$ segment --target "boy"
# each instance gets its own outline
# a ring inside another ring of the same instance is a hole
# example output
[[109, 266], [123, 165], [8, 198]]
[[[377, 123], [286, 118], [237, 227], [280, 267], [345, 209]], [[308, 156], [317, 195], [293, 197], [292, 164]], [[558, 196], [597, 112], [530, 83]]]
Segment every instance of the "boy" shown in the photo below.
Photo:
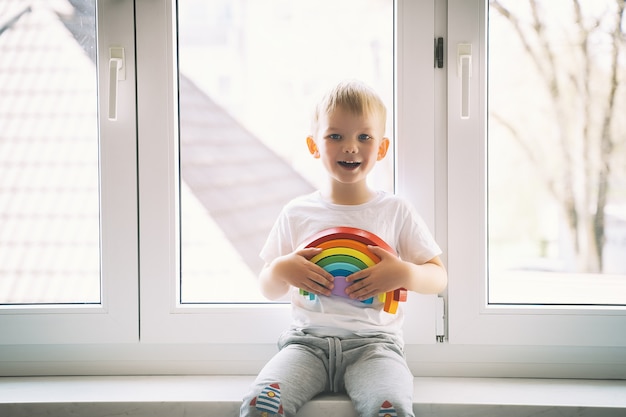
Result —
[[[347, 392], [361, 417], [385, 415], [412, 416], [413, 377], [404, 358], [401, 328], [403, 319], [402, 308], [395, 314], [386, 313], [379, 301], [369, 304], [360, 302], [399, 288], [426, 294], [438, 293], [446, 287], [447, 275], [439, 256], [441, 251], [419, 216], [409, 204], [399, 197], [371, 189], [367, 184], [367, 176], [377, 162], [386, 156], [390, 140], [385, 137], [386, 109], [378, 95], [362, 83], [352, 81], [341, 83], [329, 92], [316, 107], [311, 134], [305, 141], [313, 157], [320, 160], [328, 174], [328, 182], [319, 191], [293, 200], [285, 206], [275, 224], [261, 253], [266, 263], [259, 277], [261, 291], [268, 299], [275, 300], [291, 292], [293, 324], [279, 339], [279, 351], [261, 371], [241, 407], [241, 416], [271, 415], [294, 416], [299, 408], [321, 392]], [[346, 298], [331, 296], [334, 276], [309, 260], [323, 249], [300, 247], [312, 235], [331, 227], [355, 227], [374, 233], [396, 250], [396, 256], [377, 246], [369, 246], [370, 251], [380, 258], [380, 263], [347, 276]], [[316, 296], [311, 298], [300, 295], [299, 288]]]

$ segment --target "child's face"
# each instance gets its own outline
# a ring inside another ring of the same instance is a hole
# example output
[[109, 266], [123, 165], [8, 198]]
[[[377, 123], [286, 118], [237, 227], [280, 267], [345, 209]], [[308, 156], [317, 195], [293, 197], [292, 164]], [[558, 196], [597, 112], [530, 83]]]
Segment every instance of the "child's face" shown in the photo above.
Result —
[[375, 114], [368, 114], [358, 115], [341, 108], [337, 108], [329, 114], [320, 118], [317, 131], [314, 137], [307, 138], [307, 143], [310, 151], [313, 156], [321, 159], [325, 168], [333, 179], [341, 183], [365, 183], [366, 177], [373, 168], [376, 162], [384, 158], [390, 142], [384, 135], [385, 126], [383, 121]]

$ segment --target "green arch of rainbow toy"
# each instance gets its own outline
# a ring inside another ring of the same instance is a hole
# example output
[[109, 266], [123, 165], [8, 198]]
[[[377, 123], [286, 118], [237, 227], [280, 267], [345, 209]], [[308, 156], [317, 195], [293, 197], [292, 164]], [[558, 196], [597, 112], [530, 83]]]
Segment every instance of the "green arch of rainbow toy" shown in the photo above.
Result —
[[[380, 258], [370, 251], [367, 246], [378, 246], [395, 255], [394, 249], [376, 235], [365, 230], [351, 227], [337, 227], [324, 230], [314, 235], [304, 243], [303, 247], [317, 247], [323, 250], [310, 260], [315, 263], [333, 275], [336, 279], [332, 294], [337, 296], [346, 297], [345, 290], [346, 286], [345, 277], [353, 273], [372, 266], [379, 262]], [[379, 295], [379, 300], [384, 303], [384, 311], [393, 314], [397, 312], [399, 302], [404, 302], [407, 298], [407, 289], [402, 288], [385, 293]], [[308, 296], [312, 301], [316, 295], [300, 289], [300, 294]], [[373, 297], [362, 302], [369, 304], [373, 304]]]

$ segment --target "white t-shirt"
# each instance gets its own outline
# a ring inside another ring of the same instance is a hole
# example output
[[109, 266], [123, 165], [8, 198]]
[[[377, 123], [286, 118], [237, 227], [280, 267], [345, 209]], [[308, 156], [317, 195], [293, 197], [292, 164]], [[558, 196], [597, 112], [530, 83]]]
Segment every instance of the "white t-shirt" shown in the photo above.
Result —
[[[322, 230], [334, 227], [351, 227], [363, 229], [375, 234], [393, 248], [401, 259], [419, 264], [424, 263], [442, 252], [420, 216], [409, 203], [400, 197], [380, 191], [373, 200], [361, 205], [338, 205], [329, 203], [323, 200], [319, 191], [292, 200], [284, 207], [272, 229], [260, 255], [265, 262], [269, 263], [275, 258], [292, 252], [300, 248], [305, 241]], [[292, 328], [300, 329], [319, 336], [345, 337], [352, 335], [365, 336], [384, 333], [400, 337], [404, 314], [401, 302], [396, 315], [383, 311], [383, 304], [375, 296], [372, 305], [338, 296], [317, 296], [312, 300], [299, 294], [299, 288], [291, 288], [291, 301], [293, 317]]]

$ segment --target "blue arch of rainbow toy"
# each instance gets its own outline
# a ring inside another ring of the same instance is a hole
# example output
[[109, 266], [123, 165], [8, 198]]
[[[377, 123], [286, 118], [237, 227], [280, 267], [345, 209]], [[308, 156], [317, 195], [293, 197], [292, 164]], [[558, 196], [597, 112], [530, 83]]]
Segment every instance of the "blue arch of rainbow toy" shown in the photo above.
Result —
[[345, 262], [333, 262], [323, 267], [324, 271], [325, 270], [335, 277], [340, 276], [346, 277], [351, 274], [357, 272], [361, 270], [358, 266]]

